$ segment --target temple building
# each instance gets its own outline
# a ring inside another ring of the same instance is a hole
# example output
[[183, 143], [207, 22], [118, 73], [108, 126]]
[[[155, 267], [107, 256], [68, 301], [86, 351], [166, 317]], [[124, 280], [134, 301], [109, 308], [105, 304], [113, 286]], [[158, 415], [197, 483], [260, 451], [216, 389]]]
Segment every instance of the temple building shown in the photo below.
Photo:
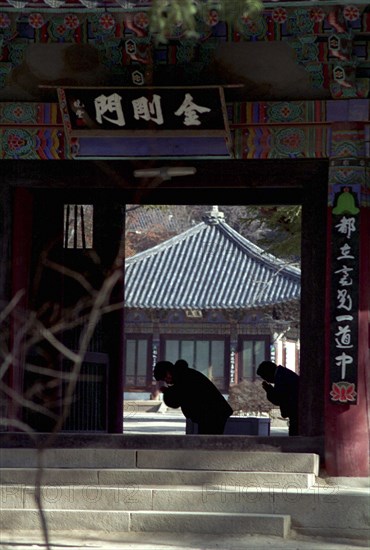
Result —
[[228, 393], [229, 387], [245, 379], [256, 380], [256, 368], [262, 360], [272, 359], [299, 373], [300, 270], [267, 253], [239, 234], [226, 223], [223, 213], [215, 206], [204, 217], [204, 221], [152, 248], [128, 258], [125, 263], [125, 391], [150, 392], [153, 386], [153, 366], [157, 360], [169, 360], [174, 362], [179, 358], [185, 358], [190, 366], [206, 374], [223, 392]]

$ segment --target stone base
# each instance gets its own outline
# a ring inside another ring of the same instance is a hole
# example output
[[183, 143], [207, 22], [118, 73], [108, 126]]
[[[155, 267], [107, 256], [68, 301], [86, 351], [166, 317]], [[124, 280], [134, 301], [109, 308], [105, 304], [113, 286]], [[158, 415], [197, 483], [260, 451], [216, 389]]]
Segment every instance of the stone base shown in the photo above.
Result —
[[323, 462], [324, 456], [324, 436], [299, 436], [291, 437], [287, 436], [219, 435], [204, 435], [200, 436], [196, 434], [171, 435], [165, 434], [119, 434], [61, 433], [56, 436], [46, 433], [34, 433], [34, 439], [27, 434], [16, 432], [0, 432], [0, 457], [3, 449], [9, 448], [14, 449], [36, 448], [40, 446], [63, 449], [156, 449], [175, 450], [182, 449], [242, 451], [268, 451], [310, 453], [317, 453]]
[[[224, 435], [245, 435], [268, 436], [270, 435], [270, 418], [262, 417], [241, 417], [233, 416], [228, 419], [225, 428]], [[186, 434], [198, 434], [198, 425], [187, 418], [186, 423]]]

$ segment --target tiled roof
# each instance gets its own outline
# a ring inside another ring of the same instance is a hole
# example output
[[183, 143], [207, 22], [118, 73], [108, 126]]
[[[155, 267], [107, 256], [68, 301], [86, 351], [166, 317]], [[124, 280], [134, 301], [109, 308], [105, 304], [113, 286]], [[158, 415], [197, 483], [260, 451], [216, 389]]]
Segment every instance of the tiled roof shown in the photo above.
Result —
[[199, 224], [172, 238], [154, 247], [129, 258], [125, 261], [125, 305], [129, 308], [162, 309], [246, 309], [257, 308], [300, 299], [300, 269], [285, 265], [283, 261], [267, 253], [239, 234], [221, 219], [213, 219]]

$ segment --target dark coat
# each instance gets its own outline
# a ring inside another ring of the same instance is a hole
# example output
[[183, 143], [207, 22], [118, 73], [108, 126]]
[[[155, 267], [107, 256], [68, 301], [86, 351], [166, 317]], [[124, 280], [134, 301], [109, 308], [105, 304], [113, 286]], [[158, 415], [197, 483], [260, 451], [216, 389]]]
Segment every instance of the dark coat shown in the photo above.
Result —
[[188, 367], [175, 367], [174, 376], [174, 384], [164, 391], [163, 398], [166, 405], [172, 408], [176, 408], [180, 407], [185, 417], [190, 419], [196, 423], [202, 422], [207, 418], [219, 418], [225, 420], [234, 413], [232, 409], [216, 386], [204, 375], [200, 372]]
[[267, 388], [266, 393], [268, 400], [274, 404], [280, 407], [281, 414], [283, 418], [292, 417], [297, 417], [298, 411], [299, 385], [299, 376], [291, 370], [282, 366], [278, 366], [275, 374], [274, 385]]

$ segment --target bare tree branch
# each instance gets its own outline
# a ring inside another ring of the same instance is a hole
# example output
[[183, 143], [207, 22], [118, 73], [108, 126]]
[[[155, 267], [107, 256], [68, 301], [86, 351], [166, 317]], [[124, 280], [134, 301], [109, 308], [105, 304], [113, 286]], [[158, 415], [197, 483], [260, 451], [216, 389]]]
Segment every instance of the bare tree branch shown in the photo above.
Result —
[[36, 443], [36, 432], [27, 424], [17, 419], [1, 418], [0, 419], [0, 425], [7, 427], [12, 427], [16, 428], [21, 431], [27, 433]]
[[15, 391], [4, 383], [5, 382], [0, 381], [0, 390], [10, 397], [14, 402], [24, 407], [40, 413], [53, 419], [56, 420], [58, 419], [58, 415], [52, 413], [49, 409], [30, 400], [23, 397], [20, 393]]
[[25, 289], [20, 289], [11, 300], [4, 308], [0, 313], [0, 323], [2, 323], [11, 313], [16, 307], [25, 294]]
[[49, 330], [37, 320], [36, 325], [41, 328], [39, 330], [41, 336], [45, 338], [45, 340], [49, 342], [54, 348], [67, 358], [74, 362], [79, 361], [79, 355], [72, 351], [55, 337], [50, 330]]
[[[24, 311], [18, 308], [25, 292], [20, 290], [3, 309], [0, 314], [0, 323], [13, 323], [16, 329], [13, 334], [13, 339], [8, 346], [9, 330], [6, 331], [8, 336], [1, 338], [0, 362], [0, 391], [14, 403], [24, 408], [52, 419], [55, 423], [53, 430], [43, 443], [37, 445], [37, 472], [35, 484], [35, 501], [39, 512], [43, 536], [47, 549], [51, 549], [47, 521], [43, 508], [41, 491], [44, 466], [44, 452], [52, 445], [55, 438], [65, 423], [73, 398], [77, 382], [81, 377], [81, 367], [91, 339], [102, 316], [123, 308], [123, 302], [110, 303], [112, 291], [122, 276], [122, 264], [123, 254], [121, 245], [120, 251], [114, 263], [115, 270], [103, 281], [101, 288], [97, 290], [80, 274], [45, 258], [44, 265], [61, 273], [75, 280], [88, 292], [88, 296], [80, 300], [72, 308], [64, 310], [58, 309], [53, 317], [58, 320], [49, 327], [40, 321], [39, 316], [48, 313], [53, 304], [47, 304], [38, 311]], [[6, 384], [3, 380], [11, 367], [16, 369], [34, 346], [46, 342], [59, 354], [72, 362], [71, 371], [67, 373], [51, 368], [26, 362], [25, 370], [51, 379], [47, 386], [49, 389], [60, 380], [67, 381], [67, 388], [62, 404], [62, 414], [56, 414], [46, 406], [35, 402], [33, 398], [38, 395], [42, 382], [37, 382], [28, 388], [27, 393], [23, 395]], [[25, 422], [17, 418], [1, 418], [0, 426], [11, 427], [26, 433], [37, 443], [37, 438], [33, 429]], [[72, 350], [59, 339], [57, 335], [78, 327], [82, 327], [77, 350]]]

